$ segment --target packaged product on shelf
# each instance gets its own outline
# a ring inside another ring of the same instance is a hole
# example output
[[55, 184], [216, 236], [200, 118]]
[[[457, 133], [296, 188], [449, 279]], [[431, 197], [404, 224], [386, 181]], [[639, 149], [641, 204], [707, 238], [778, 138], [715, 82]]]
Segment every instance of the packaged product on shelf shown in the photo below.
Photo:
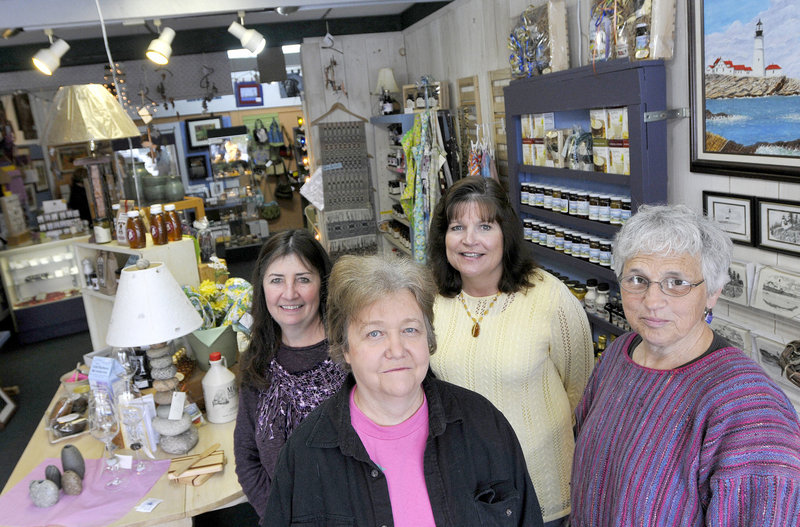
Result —
[[509, 58], [512, 75], [516, 77], [527, 77], [569, 69], [569, 55], [566, 6], [565, 0], [549, 0], [538, 6], [529, 6], [520, 16], [508, 39], [508, 46], [511, 51]]
[[593, 140], [603, 139], [607, 139], [607, 121], [608, 117], [606, 108], [600, 108], [598, 109], [590, 109], [589, 114], [591, 130], [591, 133]]
[[535, 165], [534, 159], [535, 157], [533, 139], [523, 139], [522, 149], [523, 157], [523, 164], [528, 165]]
[[616, 3], [614, 0], [597, 0], [593, 2], [590, 13], [589, 26], [589, 53], [592, 61], [603, 61], [612, 59], [616, 56], [615, 45], [615, 35], [616, 29], [614, 23], [614, 7]]
[[565, 138], [569, 132], [567, 130], [559, 129], [549, 130], [545, 133], [545, 144], [546, 160], [547, 166], [552, 166], [558, 168], [562, 168], [565, 166], [564, 157], [561, 155], [564, 148]]
[[668, 60], [673, 57], [674, 49], [674, 39], [676, 8], [676, 0], [635, 0], [635, 15], [636, 19], [635, 28], [637, 41], [636, 45], [635, 58], [640, 60], [647, 59], [661, 59]]
[[534, 114], [533, 125], [533, 139], [544, 139], [546, 131], [551, 130], [555, 128], [555, 114], [551, 112], [546, 113]]
[[593, 151], [594, 171], [599, 172], [609, 172], [609, 158], [610, 152], [606, 142], [604, 141], [595, 141], [593, 145]]
[[529, 139], [534, 137], [533, 132], [533, 126], [534, 116], [530, 114], [526, 114], [521, 116], [521, 135], [522, 139]]
[[606, 137], [609, 142], [609, 146], [629, 146], [629, 137], [628, 114], [626, 106], [625, 107], [611, 108], [606, 109], [606, 123], [607, 121]]
[[630, 169], [629, 148], [620, 146], [612, 146], [608, 148], [609, 152], [609, 160], [607, 173], [610, 173], [626, 175], [630, 175]]
[[543, 143], [533, 144], [534, 148], [534, 166], [547, 166], [546, 159], [546, 153], [545, 146]]

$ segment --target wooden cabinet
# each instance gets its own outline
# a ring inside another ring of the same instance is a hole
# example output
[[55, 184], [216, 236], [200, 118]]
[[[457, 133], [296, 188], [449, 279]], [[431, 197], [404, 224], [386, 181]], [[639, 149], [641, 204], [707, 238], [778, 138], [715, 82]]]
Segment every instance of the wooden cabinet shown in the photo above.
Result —
[[[86, 257], [92, 262], [96, 260], [99, 251], [107, 251], [116, 257], [120, 267], [124, 267], [130, 257], [143, 257], [152, 262], [163, 262], [180, 285], [199, 286], [199, 276], [194, 241], [191, 237], [185, 237], [178, 241], [159, 246], [153, 245], [148, 234], [148, 246], [143, 249], [133, 249], [119, 244], [115, 241], [105, 244], [75, 243], [73, 249], [79, 266]], [[78, 273], [81, 278], [83, 302], [94, 351], [107, 348], [106, 335], [115, 296], [99, 292], [86, 283], [83, 273]]]
[[[545, 208], [521, 202], [521, 186], [527, 183], [596, 194], [629, 197], [633, 212], [643, 203], [667, 202], [666, 121], [646, 119], [646, 113], [666, 110], [665, 68], [662, 61], [611, 61], [511, 82], [504, 90], [508, 146], [509, 192], [511, 200], [522, 219], [530, 218], [539, 224], [545, 223], [603, 239], [612, 239], [621, 225], [589, 219], [585, 216]], [[627, 113], [629, 175], [535, 165], [536, 159], [523, 154], [523, 124], [529, 115], [553, 114], [547, 118], [553, 129], [564, 129], [578, 126], [590, 133], [590, 110], [624, 108]], [[540, 265], [551, 268], [578, 280], [596, 278], [616, 288], [616, 277], [609, 266], [604, 266], [533, 242], [531, 246]]]

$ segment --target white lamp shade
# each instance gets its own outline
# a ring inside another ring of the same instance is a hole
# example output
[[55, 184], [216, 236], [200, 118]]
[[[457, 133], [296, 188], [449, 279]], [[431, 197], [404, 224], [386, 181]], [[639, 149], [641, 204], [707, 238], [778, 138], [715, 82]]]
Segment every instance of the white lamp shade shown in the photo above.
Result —
[[399, 92], [400, 90], [395, 80], [392, 68], [386, 67], [380, 69], [378, 73], [378, 79], [376, 84], [375, 93], [380, 94], [385, 90], [389, 92]]
[[141, 133], [121, 105], [109, 92], [106, 88], [98, 84], [86, 84], [60, 87], [51, 105], [43, 138], [45, 144], [52, 146], [75, 143], [84, 143], [94, 140], [107, 140], [130, 137], [138, 137]]
[[231, 24], [228, 29], [229, 33], [230, 33], [240, 40], [242, 46], [254, 54], [258, 54], [263, 50], [266, 45], [266, 39], [258, 31], [251, 29], [247, 29], [239, 23], [234, 21]]
[[41, 49], [36, 53], [32, 59], [33, 64], [38, 70], [47, 75], [51, 75], [60, 65], [60, 58], [68, 51], [70, 47], [68, 43], [61, 39], [56, 39], [50, 47]]
[[109, 323], [106, 341], [110, 347], [132, 347], [145, 346], [172, 340], [188, 334], [202, 326], [202, 319], [190, 302], [180, 286], [163, 263], [153, 261], [147, 269], [140, 269], [135, 265], [122, 269], [120, 280]]
[[172, 52], [171, 44], [175, 36], [175, 31], [168, 27], [164, 27], [159, 37], [151, 41], [146, 52], [147, 58], [158, 65], [164, 65], [168, 63]]

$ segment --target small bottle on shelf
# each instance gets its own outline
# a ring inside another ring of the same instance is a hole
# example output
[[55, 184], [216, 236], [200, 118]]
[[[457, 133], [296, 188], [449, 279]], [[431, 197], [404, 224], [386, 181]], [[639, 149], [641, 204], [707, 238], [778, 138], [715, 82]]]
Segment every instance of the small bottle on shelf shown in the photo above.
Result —
[[586, 287], [587, 291], [584, 297], [584, 306], [586, 311], [590, 313], [594, 313], [595, 306], [595, 302], [597, 295], [597, 289], [598, 283], [597, 279], [591, 278], [586, 281]]
[[101, 218], [96, 218], [93, 222], [93, 230], [95, 241], [95, 243], [100, 244], [108, 243], [112, 241], [111, 223], [109, 219], [105, 217]]
[[150, 207], [150, 232], [154, 245], [164, 245], [168, 243], [166, 226], [161, 204], [155, 204]]
[[164, 209], [165, 223], [168, 242], [179, 241], [182, 239], [182, 227], [181, 222], [177, 214], [175, 204], [165, 204]]
[[146, 248], [146, 234], [144, 225], [138, 210], [132, 210], [127, 213], [126, 234], [127, 241], [130, 248], [135, 249]]
[[608, 283], [600, 283], [597, 287], [597, 295], [595, 299], [595, 305], [594, 314], [609, 321], [608, 313], [606, 310], [606, 305], [609, 301], [609, 291], [610, 287]]

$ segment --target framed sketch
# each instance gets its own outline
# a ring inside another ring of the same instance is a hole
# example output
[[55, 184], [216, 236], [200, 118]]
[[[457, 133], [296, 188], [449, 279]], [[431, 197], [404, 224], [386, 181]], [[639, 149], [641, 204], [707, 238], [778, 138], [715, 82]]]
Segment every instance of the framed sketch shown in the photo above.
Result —
[[188, 141], [190, 148], [201, 148], [209, 145], [208, 134], [208, 130], [222, 128], [222, 117], [212, 117], [210, 118], [191, 120], [186, 120], [186, 130]]
[[746, 353], [749, 353], [751, 349], [751, 335], [750, 330], [719, 315], [715, 315], [710, 324], [709, 324], [712, 329], [721, 336], [725, 338], [730, 344], [742, 350]]
[[741, 195], [715, 193], [708, 191], [703, 191], [703, 200], [704, 214], [717, 222], [724, 231], [728, 233], [733, 242], [748, 245], [755, 245], [754, 230], [754, 217], [753, 213], [755, 198]]
[[796, 181], [800, 180], [800, 119], [796, 119], [800, 96], [796, 88], [800, 74], [800, 66], [795, 47], [786, 45], [780, 35], [797, 35], [796, 25], [800, 19], [800, 2], [765, 2], [761, 0], [740, 0], [734, 4], [727, 0], [688, 0], [689, 42], [690, 49], [691, 171], [730, 175]]
[[38, 192], [44, 191], [49, 189], [49, 185], [46, 166], [44, 160], [35, 160], [32, 162], [33, 168], [36, 170], [37, 176], [35, 183], [37, 193]]
[[5, 391], [0, 388], [0, 430], [2, 430], [8, 422], [16, 410], [17, 407], [13, 400], [8, 396]]
[[221, 181], [215, 181], [210, 183], [209, 188], [210, 186], [210, 191], [211, 197], [217, 198], [225, 193], [224, 183]]
[[723, 286], [720, 298], [730, 302], [745, 306], [749, 305], [750, 291], [750, 274], [748, 270], [750, 266], [744, 263], [732, 261], [728, 270], [730, 281]]
[[36, 196], [35, 184], [31, 183], [25, 185], [25, 190], [26, 198], [28, 205], [31, 209], [37, 209], [38, 207]]
[[772, 335], [768, 336], [754, 331], [753, 336], [753, 357], [773, 380], [780, 383], [782, 387], [791, 383], [788, 380], [783, 378], [782, 371], [779, 361], [781, 354], [785, 347], [785, 343], [782, 338], [776, 335]]
[[786, 270], [768, 266], [762, 266], [758, 271], [754, 291], [752, 306], [776, 315], [791, 319], [800, 320], [800, 274]]
[[69, 147], [63, 147], [58, 150], [58, 167], [61, 172], [72, 172], [76, 167], [74, 161], [79, 158], [88, 157], [89, 153], [85, 146], [73, 146]]
[[759, 235], [758, 242], [759, 248], [775, 250], [797, 256], [800, 255], [800, 202], [783, 201], [757, 198], [759, 221]]

